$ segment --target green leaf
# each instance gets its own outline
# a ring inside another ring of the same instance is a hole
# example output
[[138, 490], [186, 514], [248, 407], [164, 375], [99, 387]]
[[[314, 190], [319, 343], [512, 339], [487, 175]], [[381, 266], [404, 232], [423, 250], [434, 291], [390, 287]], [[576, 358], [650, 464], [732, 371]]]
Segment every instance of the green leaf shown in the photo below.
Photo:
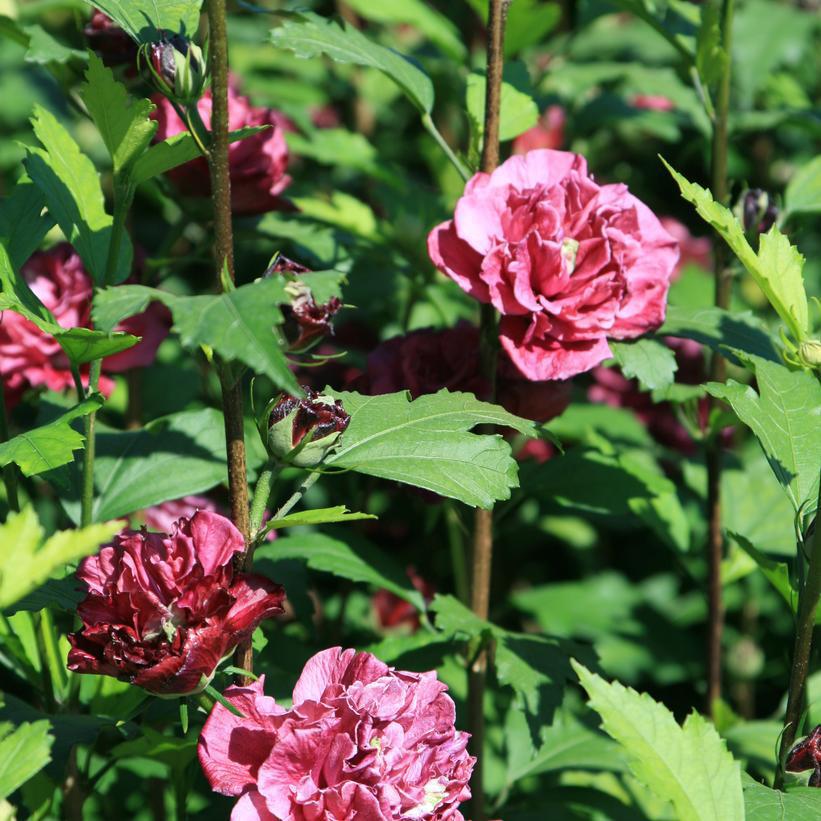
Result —
[[73, 451], [84, 447], [84, 436], [73, 429], [70, 424], [74, 420], [97, 411], [105, 402], [100, 394], [95, 394], [49, 424], [26, 431], [0, 444], [0, 466], [16, 463], [25, 476], [33, 476], [69, 463], [73, 461]]
[[139, 342], [138, 337], [122, 332], [110, 333], [82, 328], [64, 328], [58, 324], [55, 318], [29, 287], [24, 278], [13, 269], [5, 246], [0, 241], [0, 310], [12, 310], [24, 316], [41, 330], [55, 338], [73, 364], [79, 365], [126, 350]]
[[632, 772], [643, 785], [660, 798], [672, 802], [676, 817], [682, 821], [744, 821], [745, 815], [741, 781], [740, 766], [735, 762], [715, 729], [706, 719], [694, 712], [687, 717], [683, 726], [677, 724], [674, 716], [664, 705], [617, 682], [609, 683], [573, 660], [573, 666], [590, 698], [590, 706], [600, 714], [604, 730], [625, 749]]
[[664, 388], [672, 384], [677, 367], [674, 351], [662, 342], [646, 338], [631, 342], [609, 341], [611, 350], [624, 375], [629, 378], [637, 378], [645, 390], [651, 390]]
[[[499, 137], [501, 141], [510, 140], [537, 124], [540, 111], [531, 96], [520, 91], [508, 82], [503, 82], [501, 96], [500, 130]], [[466, 105], [473, 132], [480, 146], [483, 135], [486, 86], [486, 77], [482, 74], [472, 73], [467, 78]]]
[[767, 234], [761, 235], [758, 255], [749, 244], [741, 225], [728, 208], [714, 201], [710, 192], [679, 174], [662, 158], [665, 165], [678, 184], [683, 197], [694, 205], [697, 211], [723, 238], [759, 286], [783, 322], [798, 341], [803, 341], [809, 332], [808, 308], [802, 273], [804, 258], [774, 225]]
[[86, 75], [86, 82], [80, 93], [92, 118], [100, 133], [112, 159], [114, 174], [118, 175], [129, 168], [146, 150], [157, 128], [157, 123], [148, 116], [156, 106], [148, 99], [135, 99], [129, 95], [124, 85], [115, 79], [114, 75], [93, 52], [89, 52], [89, 65]]
[[[172, 136], [165, 140], [149, 147], [135, 162], [130, 172], [130, 177], [133, 184], [137, 185], [193, 159], [200, 157], [201, 153], [193, 137], [187, 131]], [[236, 142], [268, 129], [270, 125], [250, 126], [229, 132], [229, 142]]]
[[535, 424], [508, 413], [500, 407], [479, 401], [470, 394], [442, 391], [410, 401], [407, 392], [368, 397], [353, 393], [329, 392], [341, 400], [352, 419], [337, 448], [325, 461], [326, 466], [351, 469], [362, 473], [418, 486], [461, 501], [469, 505], [489, 508], [494, 501], [509, 498], [511, 488], [518, 485], [516, 464], [511, 455], [509, 445], [498, 435], [478, 435], [467, 432], [472, 428], [484, 423], [514, 428], [525, 435], [534, 435]]
[[377, 4], [367, 0], [352, 0], [347, 4], [366, 20], [388, 24], [403, 24], [415, 27], [452, 59], [462, 63], [468, 53], [462, 35], [457, 27], [449, 19], [422, 0], [383, 0]]
[[792, 177], [785, 192], [784, 220], [794, 213], [818, 213], [821, 209], [821, 156], [818, 156], [800, 168]]
[[696, 67], [700, 80], [707, 89], [714, 83], [727, 71], [729, 58], [722, 45], [721, 28], [721, 3], [716, 0], [709, 0], [702, 5], [701, 16], [701, 24], [698, 31], [696, 42]]
[[[114, 431], [99, 425], [96, 438], [94, 520], [99, 521], [121, 517], [166, 501], [208, 491], [226, 479], [224, 426], [221, 413], [211, 408], [184, 411], [155, 420], [138, 431]], [[62, 501], [74, 519], [79, 513], [79, 499], [62, 497]]]
[[778, 562], [764, 555], [745, 537], [732, 531], [727, 534], [732, 540], [759, 568], [774, 588], [782, 597], [793, 612], [797, 611], [798, 595], [791, 582], [788, 565], [783, 562]]
[[[43, 148], [29, 148], [24, 164], [30, 177], [43, 193], [50, 213], [55, 219], [66, 237], [76, 249], [89, 273], [98, 284], [104, 283], [112, 229], [112, 218], [106, 212], [99, 177], [90, 159], [81, 152], [76, 142], [52, 114], [36, 104], [32, 121], [33, 129]], [[130, 240], [124, 236], [112, 281], [119, 282], [126, 278], [131, 271], [132, 251]]]
[[434, 96], [433, 86], [428, 76], [411, 61], [392, 50], [374, 43], [354, 28], [345, 23], [340, 24], [309, 12], [279, 13], [284, 18], [283, 25], [271, 31], [271, 40], [275, 46], [293, 51], [297, 57], [312, 58], [323, 54], [338, 62], [376, 68], [395, 82], [422, 114], [430, 114], [433, 108]]
[[51, 749], [54, 739], [49, 732], [51, 728], [49, 721], [44, 720], [31, 723], [25, 722], [16, 727], [10, 722], [0, 722], [0, 799], [5, 799], [36, 774], [51, 761]]
[[0, 609], [7, 608], [48, 580], [55, 569], [70, 562], [74, 562], [94, 552], [122, 528], [121, 522], [92, 525], [82, 529], [57, 532], [43, 543], [44, 532], [33, 509], [29, 507], [18, 513], [10, 513], [6, 522], [0, 526], [0, 541], [5, 548], [0, 555]]
[[419, 610], [425, 610], [425, 603], [421, 593], [413, 587], [402, 567], [389, 556], [372, 545], [349, 534], [344, 542], [322, 533], [307, 533], [301, 535], [282, 538], [258, 548], [255, 553], [255, 564], [264, 559], [279, 561], [286, 559], [295, 559], [306, 562], [309, 568], [356, 582], [366, 583], [378, 588], [384, 588], [410, 603]]
[[13, 268], [18, 270], [39, 247], [46, 234], [55, 224], [54, 220], [48, 213], [44, 214], [45, 199], [40, 189], [28, 177], [22, 177], [15, 185], [10, 194], [0, 201], [0, 240], [4, 241]]
[[372, 514], [357, 512], [350, 512], [346, 506], [340, 505], [335, 507], [307, 510], [289, 514], [280, 518], [268, 520], [265, 524], [266, 530], [283, 529], [288, 527], [309, 526], [324, 524], [345, 522], [368, 519], [377, 519], [378, 517]]
[[667, 311], [666, 321], [656, 333], [660, 336], [668, 336], [689, 338], [706, 345], [715, 351], [727, 354], [729, 349], [735, 349], [776, 362], [782, 362], [781, 358], [763, 324], [750, 312], [743, 313], [726, 311], [718, 308], [688, 308], [670, 305]]
[[730, 379], [726, 384], [710, 383], [706, 387], [710, 394], [729, 403], [740, 420], [750, 427], [758, 440], [776, 477], [786, 492], [794, 509], [798, 511], [807, 502], [814, 502], [817, 496], [821, 455], [821, 437], [818, 432], [821, 421], [821, 386], [815, 376], [803, 371], [792, 371], [781, 365], [756, 357], [744, 357], [755, 374], [758, 390]]
[[101, 328], [109, 328], [126, 317], [143, 311], [151, 300], [161, 301], [173, 311], [174, 327], [185, 347], [195, 349], [206, 345], [228, 361], [239, 361], [257, 373], [266, 375], [281, 389], [298, 394], [300, 390], [273, 329], [284, 320], [279, 306], [290, 302], [281, 279], [270, 277], [247, 284], [221, 295], [177, 296], [159, 290], [136, 285], [126, 285], [101, 291], [95, 299], [93, 315], [95, 321]]
[[92, 0], [85, 0], [90, 4], [101, 10], [111, 18], [137, 42], [150, 42], [156, 39], [159, 31], [166, 30], [176, 33], [184, 33], [192, 37], [196, 32], [199, 22], [201, 0]]
[[805, 787], [795, 787], [786, 792], [777, 791], [755, 781], [746, 774], [743, 778], [743, 791], [746, 821], [809, 821], [809, 819], [821, 817], [821, 792], [817, 788]]

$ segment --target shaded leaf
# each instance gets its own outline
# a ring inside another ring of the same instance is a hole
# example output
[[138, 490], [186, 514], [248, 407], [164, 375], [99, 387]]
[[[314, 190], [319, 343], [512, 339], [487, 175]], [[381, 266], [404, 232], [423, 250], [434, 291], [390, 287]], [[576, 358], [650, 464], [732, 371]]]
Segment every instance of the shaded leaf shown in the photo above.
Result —
[[139, 42], [150, 42], [156, 39], [159, 31], [166, 30], [176, 33], [183, 33], [192, 36], [198, 28], [201, 0], [92, 0], [86, 2], [104, 12], [134, 39]]
[[641, 694], [616, 682], [609, 683], [574, 660], [573, 666], [590, 698], [589, 705], [601, 715], [603, 729], [625, 749], [632, 772], [641, 783], [661, 799], [672, 802], [676, 816], [683, 821], [744, 821], [744, 802], [742, 792], [740, 766], [735, 762], [715, 729], [706, 719], [694, 712], [689, 715], [682, 726], [678, 725], [671, 711], [645, 693]]
[[499, 436], [471, 434], [469, 429], [484, 423], [514, 428], [525, 435], [534, 435], [534, 423], [515, 416], [497, 406], [481, 402], [470, 394], [442, 391], [410, 401], [406, 392], [375, 396], [329, 391], [340, 400], [352, 418], [336, 449], [325, 461], [325, 465], [350, 469], [363, 473], [418, 486], [473, 506], [490, 507], [497, 500], [509, 498], [511, 488], [518, 485], [516, 464], [511, 455], [509, 445]]
[[777, 791], [755, 781], [750, 777], [745, 775], [743, 781], [743, 791], [746, 821], [807, 821], [811, 819], [821, 817], [821, 790], [808, 787], [796, 787], [787, 792]]
[[784, 219], [795, 213], [818, 213], [821, 209], [821, 156], [817, 156], [797, 171], [790, 180], [785, 193]]
[[297, 57], [310, 58], [323, 54], [338, 62], [376, 68], [395, 81], [421, 113], [428, 114], [432, 111], [434, 99], [433, 85], [427, 75], [412, 62], [396, 52], [375, 43], [350, 25], [325, 19], [313, 13], [282, 13], [283, 25], [271, 31], [271, 40], [275, 46], [293, 51]]
[[[499, 139], [503, 141], [511, 140], [536, 124], [539, 116], [538, 107], [531, 96], [520, 91], [508, 82], [503, 82], [501, 94], [501, 106]], [[486, 79], [483, 74], [472, 73], [467, 78], [466, 107], [477, 142], [481, 145], [483, 133], [486, 86]]]
[[23, 723], [16, 727], [9, 722], [0, 722], [0, 799], [5, 799], [48, 764], [51, 759], [51, 749], [54, 739], [49, 732], [51, 728], [49, 721], [44, 720], [31, 723]]
[[629, 378], [637, 378], [644, 389], [654, 390], [664, 388], [672, 384], [677, 367], [674, 351], [659, 341], [645, 338], [632, 342], [609, 341], [610, 348], [624, 375]]
[[49, 213], [43, 213], [45, 206], [45, 199], [41, 190], [28, 177], [22, 177], [15, 185], [8, 196], [0, 200], [0, 239], [4, 241], [13, 269], [18, 270], [39, 247], [46, 234], [56, 223]]

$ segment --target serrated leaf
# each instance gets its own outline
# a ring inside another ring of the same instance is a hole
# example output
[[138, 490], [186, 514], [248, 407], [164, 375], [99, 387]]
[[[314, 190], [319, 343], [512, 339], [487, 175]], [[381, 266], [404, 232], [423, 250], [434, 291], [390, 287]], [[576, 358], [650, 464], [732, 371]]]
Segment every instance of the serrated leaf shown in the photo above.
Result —
[[425, 603], [421, 593], [413, 587], [402, 567], [386, 554], [367, 542], [349, 535], [344, 542], [322, 533], [308, 533], [301, 535], [277, 539], [272, 543], [261, 546], [255, 551], [255, 563], [265, 559], [275, 561], [294, 559], [306, 562], [309, 568], [356, 582], [366, 583], [378, 588], [384, 588], [410, 603], [419, 610], [425, 610]]
[[79, 365], [126, 350], [139, 342], [138, 337], [122, 332], [109, 333], [85, 328], [64, 328], [57, 323], [56, 319], [29, 287], [24, 278], [13, 268], [4, 244], [0, 241], [0, 311], [8, 309], [19, 313], [35, 325], [38, 329], [55, 338], [73, 364]]
[[344, 468], [424, 488], [474, 506], [489, 508], [494, 501], [509, 498], [511, 488], [518, 485], [516, 464], [511, 455], [509, 445], [499, 436], [468, 433], [475, 426], [485, 423], [513, 428], [526, 435], [535, 435], [534, 423], [515, 416], [497, 406], [481, 402], [470, 394], [442, 390], [435, 394], [420, 397], [411, 402], [406, 392], [375, 396], [329, 391], [340, 400], [352, 419], [336, 450], [324, 461], [327, 466]]
[[338, 62], [376, 68], [395, 82], [422, 114], [430, 114], [433, 108], [434, 96], [433, 86], [428, 76], [412, 62], [398, 53], [375, 43], [347, 23], [337, 23], [309, 12], [283, 13], [283, 25], [271, 31], [271, 40], [275, 46], [293, 51], [297, 57], [308, 58], [325, 55]]
[[[499, 139], [504, 142], [510, 140], [537, 124], [539, 111], [533, 98], [519, 90], [509, 83], [502, 82]], [[483, 74], [473, 73], [467, 77], [466, 106], [478, 144], [481, 144], [483, 132], [486, 85], [486, 79]]]
[[85, 0], [91, 5], [101, 10], [113, 20], [137, 42], [150, 42], [156, 39], [159, 32], [165, 29], [174, 33], [184, 33], [192, 37], [198, 28], [200, 11], [202, 0]]
[[821, 156], [818, 156], [800, 168], [792, 177], [785, 191], [785, 199], [784, 218], [796, 213], [818, 213], [821, 209]]
[[133, 98], [128, 93], [124, 85], [115, 79], [114, 75], [93, 52], [89, 52], [89, 65], [86, 75], [86, 81], [80, 93], [93, 120], [99, 131], [112, 159], [114, 174], [118, 175], [128, 168], [144, 153], [157, 129], [157, 123], [148, 116], [156, 107], [150, 100]]
[[44, 532], [32, 507], [26, 507], [19, 513], [10, 513], [6, 522], [0, 526], [0, 542], [5, 546], [0, 556], [0, 610], [8, 607], [47, 581], [55, 569], [70, 562], [76, 561], [94, 552], [122, 528], [121, 522], [92, 525], [82, 529], [58, 532], [43, 542]]
[[[49, 111], [35, 104], [32, 124], [35, 134], [44, 148], [29, 148], [24, 164], [29, 176], [42, 191], [50, 213], [55, 219], [66, 237], [76, 249], [89, 273], [98, 284], [104, 283], [112, 229], [112, 217], [105, 211], [103, 194], [98, 175], [92, 163], [65, 129]], [[120, 282], [131, 273], [132, 249], [129, 238], [124, 235], [113, 273], [112, 282]]]
[[786, 792], [775, 790], [757, 782], [745, 774], [743, 778], [743, 791], [746, 821], [805, 821], [821, 817], [821, 790], [809, 787], [795, 787]]
[[610, 341], [610, 348], [624, 375], [629, 378], [637, 378], [645, 390], [652, 390], [665, 388], [672, 384], [677, 367], [674, 351], [662, 342], [647, 338], [629, 342]]
[[665, 322], [656, 332], [658, 336], [671, 336], [692, 339], [706, 345], [715, 351], [726, 354], [730, 348], [780, 363], [781, 359], [762, 322], [750, 312], [739, 313], [726, 311], [718, 308], [689, 308], [669, 305]]
[[42, 192], [28, 177], [23, 177], [17, 182], [9, 195], [0, 200], [0, 240], [4, 240], [13, 269], [18, 270], [39, 247], [46, 234], [55, 224], [54, 219], [49, 214], [43, 213], [46, 203]]
[[641, 783], [662, 800], [672, 802], [676, 817], [682, 821], [745, 821], [740, 765], [735, 762], [715, 729], [706, 719], [694, 712], [687, 717], [683, 726], [678, 725], [671, 711], [645, 693], [641, 694], [616, 682], [609, 683], [577, 662], [571, 663], [590, 699], [589, 704], [601, 716], [603, 729], [625, 749], [632, 772]]
[[765, 234], [761, 235], [758, 255], [749, 244], [741, 225], [729, 209], [714, 200], [710, 192], [697, 184], [690, 182], [662, 159], [664, 163], [676, 181], [684, 198], [693, 204], [699, 214], [719, 233], [759, 286], [783, 322], [798, 341], [804, 341], [809, 331], [809, 321], [807, 300], [802, 273], [804, 258], [774, 226]]
[[815, 376], [803, 371], [792, 371], [781, 365], [756, 357], [746, 357], [746, 361], [755, 373], [758, 390], [730, 379], [726, 384], [710, 383], [706, 387], [710, 394], [729, 403], [739, 419], [751, 428], [759, 442], [776, 477], [786, 492], [796, 512], [807, 502], [813, 502], [817, 497], [821, 451], [821, 437], [819, 433], [821, 422], [821, 386]]
[[74, 451], [84, 447], [84, 436], [73, 429], [70, 423], [76, 419], [97, 411], [103, 404], [104, 400], [99, 394], [95, 394], [49, 424], [26, 431], [0, 444], [0, 466], [16, 463], [25, 476], [32, 476], [60, 467], [73, 461]]
[[36, 774], [51, 761], [51, 749], [54, 739], [50, 733], [51, 725], [49, 721], [44, 720], [31, 723], [25, 722], [16, 727], [9, 722], [0, 722], [0, 799], [5, 799]]
[[343, 505], [333, 507], [312, 509], [289, 514], [283, 517], [268, 520], [265, 524], [266, 530], [281, 529], [290, 527], [309, 526], [323, 524], [337, 523], [369, 519], [378, 519], [376, 515], [359, 512], [351, 512]]
[[[192, 135], [186, 131], [172, 136], [165, 140], [149, 147], [134, 163], [129, 176], [134, 185], [138, 185], [158, 175], [196, 158], [202, 155]], [[267, 124], [262, 126], [250, 126], [229, 132], [229, 143], [239, 141], [270, 128]]]

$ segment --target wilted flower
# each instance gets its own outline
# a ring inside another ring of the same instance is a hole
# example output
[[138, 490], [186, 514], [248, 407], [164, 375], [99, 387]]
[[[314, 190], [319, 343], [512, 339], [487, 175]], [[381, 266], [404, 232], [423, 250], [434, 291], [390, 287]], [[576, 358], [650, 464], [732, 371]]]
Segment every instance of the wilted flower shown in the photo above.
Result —
[[305, 398], [284, 395], [270, 403], [265, 413], [268, 427], [264, 438], [267, 442], [268, 450], [272, 457], [300, 467], [311, 467], [319, 464], [349, 425], [350, 419], [341, 402], [330, 396], [320, 394], [305, 387]]
[[[362, 392], [373, 395], [408, 390], [413, 398], [443, 390], [473, 392], [478, 398], [488, 398], [490, 392], [487, 380], [481, 375], [478, 355], [479, 330], [468, 323], [461, 323], [454, 327], [446, 329], [420, 329], [381, 343], [368, 357], [365, 375], [354, 386]], [[513, 414], [542, 422], [547, 421], [563, 412], [570, 399], [570, 383], [551, 381], [533, 382], [522, 377], [505, 352], [500, 351], [496, 390], [496, 400]]]
[[[416, 632], [420, 626], [419, 612], [413, 604], [386, 589], [380, 589], [372, 596], [372, 602], [379, 624], [384, 628], [395, 628], [401, 626], [408, 626], [412, 632]], [[430, 602], [436, 592], [434, 586], [420, 575], [413, 566], [409, 566], [406, 571], [407, 575], [415, 589], [420, 592], [426, 602]]]
[[788, 754], [785, 767], [788, 772], [800, 772], [808, 770], [813, 770], [808, 783], [812, 787], [821, 787], [821, 725], [817, 725], [807, 737], [793, 747]]
[[[248, 138], [229, 144], [229, 155], [232, 210], [240, 214], [258, 214], [273, 210], [293, 208], [280, 196], [292, 180], [286, 173], [289, 154], [283, 131], [290, 125], [285, 117], [272, 109], [252, 106], [247, 98], [239, 94], [232, 82], [228, 94], [230, 131], [252, 126], [271, 126]], [[208, 197], [211, 192], [209, 171], [206, 160], [201, 156], [169, 171], [168, 175], [183, 196]], [[154, 139], [158, 142], [188, 130], [175, 111], [170, 101], [160, 95], [154, 98], [157, 107], [151, 116], [157, 120], [158, 128]], [[204, 123], [210, 128], [212, 104], [210, 88], [200, 97], [197, 108]]]
[[758, 188], [745, 191], [737, 207], [745, 232], [752, 235], [756, 235], [767, 232], [774, 225], [778, 215], [778, 207], [767, 192]]
[[533, 380], [564, 379], [590, 369], [611, 355], [607, 339], [632, 339], [663, 323], [668, 287], [678, 256], [676, 244], [652, 212], [621, 184], [598, 186], [588, 174], [584, 157], [567, 152], [539, 150], [510, 158], [491, 174], [477, 173], [467, 184], [452, 218], [430, 233], [427, 246], [433, 263], [479, 301], [492, 303], [501, 314], [500, 342], [522, 374]]
[[244, 550], [243, 537], [228, 519], [208, 511], [197, 511], [189, 518], [180, 518], [169, 535], [126, 529], [96, 555], [84, 559], [76, 573], [89, 590], [78, 611], [83, 627], [68, 637], [72, 646], [68, 658], [68, 668], [74, 672], [110, 675], [160, 695], [179, 695], [199, 691], [212, 677], [218, 665], [240, 643], [248, 638], [263, 619], [282, 612], [283, 588], [261, 576], [233, 572], [233, 557]]
[[468, 734], [454, 730], [455, 705], [434, 672], [418, 673], [393, 670], [370, 654], [333, 648], [320, 652], [308, 661], [293, 691], [293, 708], [285, 710], [263, 694], [264, 678], [246, 688], [230, 687], [224, 694], [246, 718], [237, 717], [220, 705], [215, 705], [203, 729], [198, 748], [200, 763], [214, 791], [239, 798], [231, 818], [260, 818], [299, 821], [322, 819], [384, 821], [419, 819], [463, 821], [458, 805], [471, 796], [468, 783], [475, 760], [466, 751]]
[[89, 45], [100, 57], [106, 66], [113, 67], [121, 65], [134, 64], [137, 57], [137, 45], [131, 37], [103, 12], [95, 9], [88, 24], [84, 27], [84, 34]]
[[[0, 375], [4, 382], [7, 402], [13, 406], [27, 389], [42, 387], [59, 392], [74, 386], [70, 364], [58, 342], [21, 315], [9, 310], [0, 314]], [[93, 287], [79, 257], [68, 243], [61, 243], [48, 250], [35, 253], [21, 269], [22, 275], [32, 290], [63, 328], [89, 327]], [[147, 311], [124, 321], [116, 329], [142, 337], [141, 342], [129, 349], [104, 360], [103, 371], [111, 373], [149, 365], [154, 359], [158, 347], [168, 332], [167, 310], [160, 305], [152, 306]], [[112, 381], [103, 376], [100, 381], [100, 390], [107, 395], [113, 388]]]
[[144, 58], [156, 87], [166, 97], [182, 106], [194, 105], [202, 95], [207, 79], [207, 70], [204, 56], [200, 48], [183, 35], [164, 32], [159, 40], [143, 46], [140, 53]]
[[542, 149], [560, 149], [564, 144], [565, 138], [564, 131], [566, 116], [564, 108], [559, 105], [551, 105], [544, 111], [537, 124], [514, 139], [512, 147], [513, 154], [524, 154], [531, 150]]

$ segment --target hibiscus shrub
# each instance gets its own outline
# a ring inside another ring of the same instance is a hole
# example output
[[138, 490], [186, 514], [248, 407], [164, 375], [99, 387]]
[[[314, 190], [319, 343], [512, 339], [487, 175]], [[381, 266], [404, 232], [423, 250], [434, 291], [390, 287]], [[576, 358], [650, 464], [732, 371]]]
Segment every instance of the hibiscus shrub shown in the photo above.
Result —
[[815, 623], [821, 618], [821, 527], [817, 526], [821, 437], [818, 229], [821, 197], [818, 4], [783, 0], [575, 3], [500, 0], [306, 3], [159, 0], [11, 3], [0, 8], [4, 138], [0, 165], [0, 816], [10, 818], [314, 821], [621, 819], [728, 821], [821, 818], [821, 676]]

